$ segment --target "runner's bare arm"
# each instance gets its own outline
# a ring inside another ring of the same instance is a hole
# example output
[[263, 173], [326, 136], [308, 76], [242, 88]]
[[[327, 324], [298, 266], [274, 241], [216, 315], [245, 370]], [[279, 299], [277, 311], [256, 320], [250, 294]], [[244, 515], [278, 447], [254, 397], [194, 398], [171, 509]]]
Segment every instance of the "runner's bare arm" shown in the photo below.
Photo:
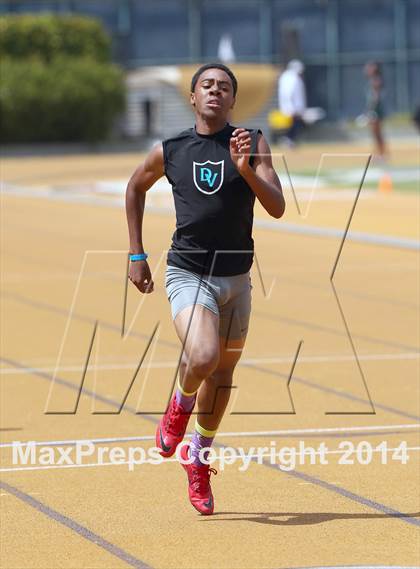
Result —
[[[130, 253], [135, 254], [144, 253], [142, 230], [145, 199], [145, 194], [159, 178], [163, 176], [164, 172], [164, 168], [163, 149], [162, 145], [156, 145], [147, 156], [145, 160], [136, 170], [129, 181], [126, 192], [126, 212], [128, 225], [130, 246]], [[138, 261], [130, 263], [129, 278], [141, 292], [153, 292], [153, 283], [149, 267], [147, 261]]]
[[145, 194], [159, 178], [163, 176], [164, 172], [163, 150], [162, 145], [156, 145], [146, 157], [145, 160], [136, 170], [129, 181], [126, 192], [126, 211], [128, 224], [130, 243], [130, 253], [135, 254], [144, 252], [142, 238], [142, 227], [145, 199]]
[[[285, 208], [285, 202], [280, 181], [273, 167], [270, 148], [267, 142], [263, 136], [259, 134], [257, 145], [257, 150], [252, 168], [249, 163], [249, 158], [245, 160], [238, 159], [238, 168], [241, 174], [253, 191], [264, 208], [272, 217], [279, 218], [284, 214]], [[250, 136], [245, 129], [238, 129], [232, 134], [237, 137], [238, 142], [236, 148], [239, 156], [243, 153], [245, 158], [247, 153], [249, 155], [251, 144]]]

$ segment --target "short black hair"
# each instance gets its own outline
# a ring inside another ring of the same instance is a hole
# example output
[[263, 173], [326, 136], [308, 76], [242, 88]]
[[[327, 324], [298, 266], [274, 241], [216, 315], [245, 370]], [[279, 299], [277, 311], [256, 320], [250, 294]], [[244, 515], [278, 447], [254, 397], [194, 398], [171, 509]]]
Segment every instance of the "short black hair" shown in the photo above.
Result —
[[217, 63], [208, 63], [201, 66], [196, 72], [193, 76], [191, 82], [191, 92], [193, 93], [195, 89], [198, 80], [201, 74], [206, 70], [215, 68], [224, 71], [228, 75], [232, 82], [233, 92], [234, 96], [236, 96], [238, 85], [237, 80], [235, 76], [231, 70], [225, 65], [221, 63], [215, 62]]

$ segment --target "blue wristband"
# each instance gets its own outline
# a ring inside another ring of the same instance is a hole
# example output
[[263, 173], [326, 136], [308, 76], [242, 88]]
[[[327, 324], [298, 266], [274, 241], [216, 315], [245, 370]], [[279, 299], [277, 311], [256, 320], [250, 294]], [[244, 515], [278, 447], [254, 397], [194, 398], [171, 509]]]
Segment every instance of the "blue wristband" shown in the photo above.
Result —
[[131, 254], [129, 255], [130, 261], [142, 261], [147, 260], [148, 256], [147, 252], [142, 254]]

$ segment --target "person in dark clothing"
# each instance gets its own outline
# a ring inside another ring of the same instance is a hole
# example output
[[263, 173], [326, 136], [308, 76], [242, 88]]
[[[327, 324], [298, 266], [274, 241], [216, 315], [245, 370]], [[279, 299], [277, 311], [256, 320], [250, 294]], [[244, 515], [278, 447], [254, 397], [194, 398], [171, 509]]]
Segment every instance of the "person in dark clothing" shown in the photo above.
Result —
[[167, 259], [166, 288], [176, 332], [183, 346], [177, 389], [156, 430], [156, 444], [162, 457], [172, 456], [183, 439], [190, 416], [197, 400], [198, 413], [191, 444], [183, 444], [180, 457], [188, 476], [190, 503], [203, 515], [213, 514], [214, 504], [210, 483], [211, 470], [207, 460], [208, 453], [228, 403], [234, 368], [240, 358], [247, 334], [251, 308], [251, 284], [250, 275], [254, 246], [252, 236], [253, 210], [256, 197], [271, 216], [279, 219], [286, 209], [280, 182], [272, 164], [270, 149], [261, 131], [230, 126], [228, 116], [235, 103], [237, 81], [231, 70], [221, 63], [203, 65], [192, 78], [190, 99], [195, 115], [195, 126], [157, 145], [149, 154], [130, 179], [126, 194], [126, 205], [130, 242], [130, 257], [129, 278], [141, 293], [153, 293], [153, 280], [143, 245], [142, 224], [146, 192], [164, 174], [172, 186], [176, 212], [176, 227]]
[[413, 114], [413, 121], [417, 128], [420, 133], [420, 102], [416, 107]]
[[383, 121], [385, 117], [384, 94], [384, 83], [382, 71], [378, 62], [368, 62], [365, 66], [364, 71], [368, 81], [366, 96], [366, 114], [375, 144], [375, 150], [380, 158], [386, 157], [386, 146], [383, 133]]

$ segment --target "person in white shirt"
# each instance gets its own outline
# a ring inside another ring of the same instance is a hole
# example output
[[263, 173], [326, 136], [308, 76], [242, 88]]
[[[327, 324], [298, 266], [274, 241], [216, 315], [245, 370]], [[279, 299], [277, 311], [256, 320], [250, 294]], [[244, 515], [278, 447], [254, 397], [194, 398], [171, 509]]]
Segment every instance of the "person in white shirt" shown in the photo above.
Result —
[[223, 34], [220, 39], [218, 47], [218, 57], [221, 62], [226, 64], [230, 63], [234, 63], [236, 61], [236, 57], [235, 52], [233, 46], [233, 42], [231, 34]]
[[286, 133], [286, 140], [290, 145], [294, 145], [299, 132], [305, 124], [303, 118], [305, 112], [307, 108], [306, 93], [305, 85], [303, 80], [304, 64], [298, 60], [291, 60], [288, 64], [285, 71], [280, 76], [278, 86], [278, 92], [279, 108], [282, 114], [292, 117], [293, 121], [291, 126]]

